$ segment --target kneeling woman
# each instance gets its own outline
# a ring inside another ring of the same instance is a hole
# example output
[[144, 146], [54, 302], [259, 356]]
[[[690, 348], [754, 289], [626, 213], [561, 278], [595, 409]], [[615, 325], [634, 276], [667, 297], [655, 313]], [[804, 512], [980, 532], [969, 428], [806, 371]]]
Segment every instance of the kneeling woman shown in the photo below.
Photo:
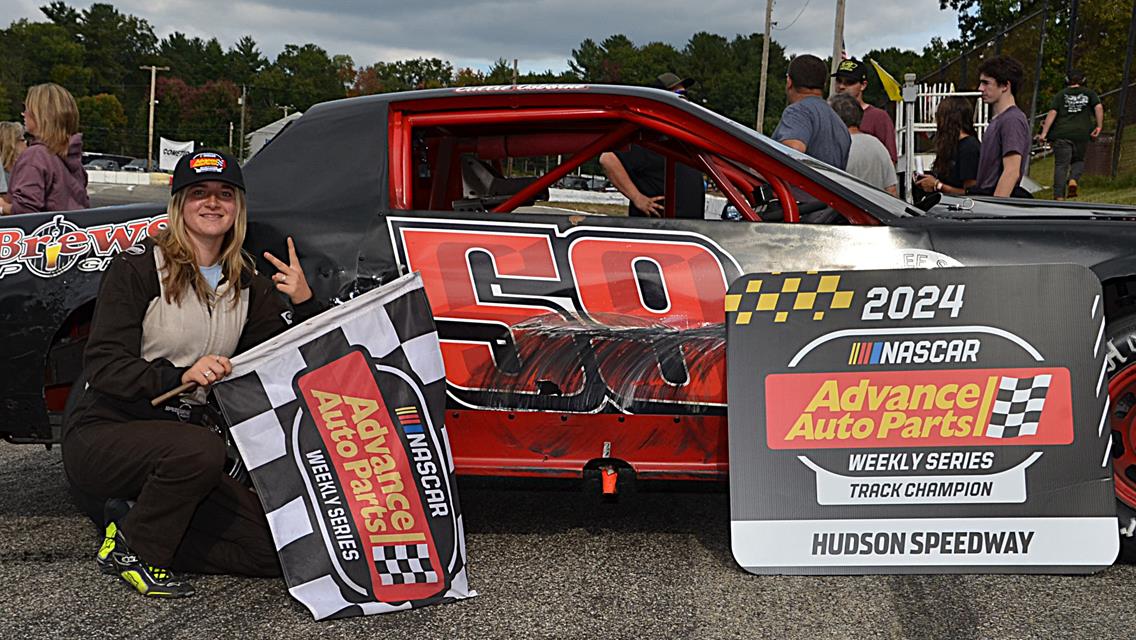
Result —
[[79, 490], [99, 498], [135, 501], [131, 510], [110, 522], [96, 562], [105, 573], [117, 574], [145, 595], [167, 597], [191, 596], [193, 588], [169, 570], [266, 576], [280, 575], [275, 549], [258, 497], [224, 473], [226, 453], [223, 441], [208, 428], [179, 421], [174, 407], [152, 407], [149, 400], [185, 383], [195, 382], [199, 388], [184, 401], [203, 404], [206, 389], [232, 372], [229, 358], [286, 328], [287, 307], [278, 291], [288, 295], [300, 321], [318, 311], [289, 237], [289, 264], [264, 254], [279, 270], [271, 280], [255, 272], [250, 257], [241, 250], [247, 225], [242, 173], [233, 156], [205, 150], [183, 158], [174, 171], [166, 230], [114, 259], [103, 277], [84, 357], [88, 386], [66, 423], [63, 439], [63, 460], [68, 477]]

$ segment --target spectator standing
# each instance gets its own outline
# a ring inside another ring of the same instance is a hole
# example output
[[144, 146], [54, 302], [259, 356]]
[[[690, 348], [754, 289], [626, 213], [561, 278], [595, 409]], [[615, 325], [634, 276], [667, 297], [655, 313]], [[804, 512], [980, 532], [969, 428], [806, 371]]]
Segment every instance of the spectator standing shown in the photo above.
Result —
[[927, 193], [937, 191], [952, 195], [963, 195], [976, 184], [982, 145], [978, 140], [974, 124], [974, 111], [970, 100], [959, 96], [943, 98], [936, 111], [935, 159], [930, 173], [918, 179], [915, 185]]
[[27, 132], [32, 136], [27, 149], [18, 157], [11, 171], [8, 195], [0, 201], [0, 215], [48, 211], [65, 211], [89, 208], [89, 198], [86, 191], [87, 177], [81, 161], [82, 139], [79, 129], [79, 115], [76, 101], [65, 88], [53, 83], [34, 85], [28, 90], [23, 113]]
[[[627, 150], [601, 153], [599, 161], [610, 181], [629, 201], [628, 216], [633, 217], [661, 217], [665, 210], [666, 157], [639, 145], [631, 144]], [[702, 172], [685, 164], [675, 162], [675, 217], [689, 219], [704, 219], [705, 187]], [[658, 76], [655, 87], [675, 93], [684, 98], [687, 88], [695, 84], [695, 80], [667, 72]]]
[[20, 124], [13, 122], [0, 122], [0, 197], [8, 192], [8, 181], [12, 167], [16, 159], [26, 148], [24, 137], [24, 129]]
[[864, 112], [859, 129], [862, 133], [869, 134], [878, 139], [885, 147], [893, 167], [897, 159], [896, 127], [889, 114], [884, 110], [864, 102], [863, 93], [868, 87], [867, 66], [856, 59], [842, 60], [833, 76], [837, 92], [852, 96]]
[[784, 111], [780, 122], [773, 133], [774, 139], [790, 147], [840, 169], [846, 169], [851, 141], [851, 137], [846, 126], [836, 115], [823, 97], [823, 88], [828, 80], [828, 70], [824, 62], [816, 56], [807, 54], [797, 56], [789, 63], [786, 84], [786, 93], [789, 104]]
[[993, 114], [983, 138], [976, 183], [973, 192], [978, 195], [992, 195], [1000, 197], [1033, 197], [1019, 185], [1024, 175], [1030, 148], [1030, 126], [1024, 112], [1016, 105], [1014, 93], [1020, 89], [1024, 72], [1020, 62], [1008, 56], [998, 56], [984, 61], [979, 67], [979, 88], [983, 102], [991, 106]]
[[883, 143], [873, 136], [863, 132], [859, 128], [865, 112], [855, 97], [847, 93], [837, 93], [830, 98], [829, 102], [833, 110], [848, 128], [851, 138], [851, 143], [846, 172], [891, 195], [897, 195], [897, 177], [894, 166]]
[[1081, 72], [1072, 70], [1066, 79], [1067, 87], [1054, 96], [1050, 109], [1043, 123], [1039, 139], [1048, 140], [1052, 145], [1055, 159], [1053, 186], [1054, 200], [1077, 197], [1078, 181], [1083, 173], [1085, 152], [1089, 140], [1098, 138], [1103, 125], [1103, 107], [1098, 95], [1093, 91], [1082, 86], [1085, 80]]

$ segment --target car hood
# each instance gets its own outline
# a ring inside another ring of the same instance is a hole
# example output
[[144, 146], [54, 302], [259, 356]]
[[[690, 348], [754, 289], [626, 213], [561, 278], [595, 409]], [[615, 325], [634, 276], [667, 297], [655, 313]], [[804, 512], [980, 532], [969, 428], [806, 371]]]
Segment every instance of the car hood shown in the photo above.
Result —
[[984, 197], [960, 197], [946, 196], [928, 212], [927, 216], [955, 219], [1039, 219], [1051, 220], [1066, 219], [1136, 220], [1136, 207], [1123, 205], [1083, 202], [1061, 202], [1049, 200], [1019, 199]]

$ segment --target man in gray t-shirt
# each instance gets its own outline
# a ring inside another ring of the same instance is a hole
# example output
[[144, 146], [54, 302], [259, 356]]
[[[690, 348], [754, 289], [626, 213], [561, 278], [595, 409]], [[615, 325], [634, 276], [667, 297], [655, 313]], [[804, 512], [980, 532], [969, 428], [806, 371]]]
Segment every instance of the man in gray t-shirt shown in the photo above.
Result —
[[822, 97], [823, 89], [828, 80], [828, 70], [823, 61], [815, 56], [806, 54], [795, 57], [789, 64], [786, 91], [789, 106], [783, 112], [781, 121], [773, 134], [774, 139], [837, 168], [845, 169], [847, 165], [851, 139], [848, 129]]
[[847, 127], [851, 137], [851, 143], [846, 172], [891, 195], [897, 195], [897, 175], [887, 149], [883, 143], [874, 136], [861, 132], [859, 128], [865, 113], [858, 100], [849, 93], [839, 93], [830, 98], [829, 103], [833, 111]]

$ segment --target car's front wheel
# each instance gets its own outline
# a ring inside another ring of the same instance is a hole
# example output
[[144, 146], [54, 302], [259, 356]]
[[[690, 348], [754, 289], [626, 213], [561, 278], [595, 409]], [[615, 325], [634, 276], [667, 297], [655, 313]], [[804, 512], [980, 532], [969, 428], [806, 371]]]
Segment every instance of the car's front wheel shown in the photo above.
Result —
[[1109, 408], [1113, 437], [1112, 449], [1114, 484], [1117, 501], [1118, 522], [1121, 542], [1119, 560], [1125, 562], [1136, 562], [1136, 314], [1125, 316], [1107, 325], [1106, 330], [1110, 404]]

